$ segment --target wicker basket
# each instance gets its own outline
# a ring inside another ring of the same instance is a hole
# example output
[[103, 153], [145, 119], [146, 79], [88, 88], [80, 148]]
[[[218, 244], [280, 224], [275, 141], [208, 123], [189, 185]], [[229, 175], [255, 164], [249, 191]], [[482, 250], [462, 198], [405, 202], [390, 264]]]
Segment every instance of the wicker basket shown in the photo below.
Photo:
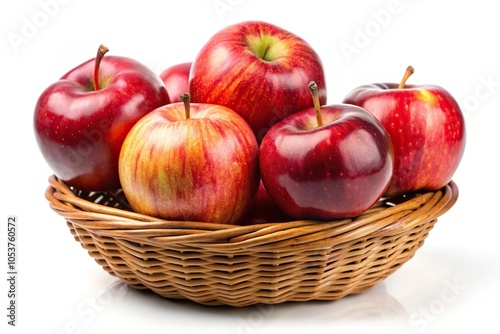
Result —
[[412, 257], [422, 244], [439, 217], [453, 206], [458, 196], [458, 188], [453, 181], [438, 191], [407, 195], [381, 201], [359, 217], [328, 222], [305, 221], [239, 226], [197, 222], [167, 221], [131, 212], [122, 192], [86, 193], [71, 189], [51, 175], [46, 195], [52, 209], [65, 218], [73, 236], [107, 272], [118, 277], [130, 286], [140, 289], [149, 289], [164, 297], [175, 299], [188, 299], [204, 305], [246, 306], [259, 303], [274, 304], [290, 301], [335, 300], [350, 294], [361, 293], [384, 279]]

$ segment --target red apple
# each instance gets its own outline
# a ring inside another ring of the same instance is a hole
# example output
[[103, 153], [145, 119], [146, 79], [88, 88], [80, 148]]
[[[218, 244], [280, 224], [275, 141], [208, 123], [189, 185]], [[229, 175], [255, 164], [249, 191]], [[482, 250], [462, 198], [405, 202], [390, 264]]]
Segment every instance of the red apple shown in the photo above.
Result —
[[192, 62], [186, 62], [173, 65], [169, 67], [159, 74], [164, 84], [166, 89], [171, 103], [176, 102], [181, 102], [180, 95], [188, 91], [189, 87], [189, 76]]
[[226, 27], [212, 36], [197, 55], [192, 65], [189, 85], [192, 102], [212, 103], [226, 106], [237, 112], [251, 125], [259, 143], [270, 126], [294, 112], [313, 106], [306, 85], [311, 80], [316, 81], [321, 88], [319, 93], [321, 104], [326, 104], [326, 90], [322, 63], [318, 55], [307, 42], [290, 32], [271, 24], [257, 21], [248, 21]]
[[271, 198], [285, 213], [297, 219], [333, 219], [357, 216], [368, 209], [378, 201], [388, 186], [392, 174], [393, 160], [392, 146], [388, 135], [378, 121], [364, 109], [353, 105], [339, 104], [320, 107], [314, 81], [310, 85], [315, 106], [293, 114], [273, 126], [264, 137], [260, 147], [260, 168], [262, 180]]
[[153, 71], [137, 61], [126, 57], [112, 56], [103, 57], [108, 48], [101, 46], [95, 59], [91, 59], [76, 67], [62, 76], [60, 80], [52, 84], [42, 93], [37, 102], [34, 113], [34, 128], [36, 140], [43, 156], [57, 177], [69, 185], [81, 190], [93, 191], [110, 190], [120, 188], [118, 173], [118, 158], [122, 143], [129, 130], [143, 116], [154, 109], [169, 102], [168, 96], [161, 80]]
[[183, 94], [186, 103], [173, 103], [159, 108], [142, 118], [131, 130], [124, 141], [119, 160], [119, 174], [124, 193], [134, 210], [141, 213], [171, 220], [183, 220], [235, 224], [240, 222], [248, 212], [254, 200], [259, 182], [258, 157], [258, 145], [251, 129], [242, 117], [227, 107], [216, 105], [189, 103], [188, 94]]
[[451, 179], [459, 165], [464, 152], [466, 139], [464, 118], [459, 106], [451, 94], [443, 88], [435, 85], [405, 85], [406, 80], [413, 72], [413, 68], [409, 66], [401, 83], [382, 83], [361, 86], [353, 90], [345, 97], [344, 102], [363, 107], [375, 116], [381, 123], [389, 134], [393, 143], [395, 160], [392, 180], [385, 195], [390, 196], [418, 190], [436, 190], [447, 184]]
[[268, 223], [277, 222], [283, 222], [290, 221], [293, 219], [285, 214], [274, 202], [270, 197], [262, 181], [260, 181], [259, 187], [255, 199], [254, 203], [250, 210], [248, 215], [246, 216], [241, 225], [248, 225]]

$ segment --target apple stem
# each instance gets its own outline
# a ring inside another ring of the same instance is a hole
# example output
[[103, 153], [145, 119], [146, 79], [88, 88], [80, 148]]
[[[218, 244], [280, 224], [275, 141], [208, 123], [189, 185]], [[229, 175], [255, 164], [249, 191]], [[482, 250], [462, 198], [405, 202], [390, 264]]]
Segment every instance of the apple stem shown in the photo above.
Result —
[[104, 56], [109, 50], [106, 46], [102, 45], [100, 45], [98, 49], [97, 54], [95, 60], [94, 72], [93, 74], [94, 88], [96, 91], [100, 89], [99, 84], [99, 70], [101, 61]]
[[319, 98], [318, 94], [318, 90], [316, 82], [312, 81], [308, 84], [308, 86], [310, 91], [312, 95], [314, 107], [316, 112], [317, 126], [320, 127], [323, 125]]
[[188, 93], [184, 93], [180, 95], [180, 99], [184, 102], [185, 112], [185, 116], [186, 120], [189, 119], [190, 119], [190, 96]]
[[403, 89], [405, 86], [407, 80], [414, 72], [414, 68], [412, 66], [408, 66], [402, 79], [398, 87], [398, 89]]
[[267, 55], [270, 48], [270, 44], [267, 44], [263, 54], [262, 59], [266, 60]]

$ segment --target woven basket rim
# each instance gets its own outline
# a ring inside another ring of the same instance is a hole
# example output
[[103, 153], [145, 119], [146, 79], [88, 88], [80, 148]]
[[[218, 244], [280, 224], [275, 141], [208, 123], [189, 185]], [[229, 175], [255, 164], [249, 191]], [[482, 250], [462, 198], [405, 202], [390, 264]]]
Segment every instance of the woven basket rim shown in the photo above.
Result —
[[[52, 209], [75, 225], [103, 236], [119, 237], [139, 242], [146, 240], [150, 243], [160, 245], [171, 243], [200, 244], [209, 244], [213, 247], [227, 248], [227, 245], [243, 247], [254, 247], [259, 245], [288, 240], [288, 244], [299, 245], [317, 238], [337, 236], [340, 242], [363, 237], [375, 233], [388, 233], [396, 229], [406, 230], [423, 220], [433, 220], [445, 213], [454, 205], [458, 198], [458, 188], [454, 181], [450, 181], [447, 185], [436, 191], [431, 191], [382, 200], [373, 207], [358, 217], [328, 221], [300, 220], [285, 222], [273, 222], [250, 225], [230, 225], [207, 222], [185, 221], [171, 221], [141, 214], [135, 212], [94, 203], [79, 197], [66, 185], [55, 176], [51, 174], [45, 195]], [[397, 204], [386, 205], [392, 202]]]

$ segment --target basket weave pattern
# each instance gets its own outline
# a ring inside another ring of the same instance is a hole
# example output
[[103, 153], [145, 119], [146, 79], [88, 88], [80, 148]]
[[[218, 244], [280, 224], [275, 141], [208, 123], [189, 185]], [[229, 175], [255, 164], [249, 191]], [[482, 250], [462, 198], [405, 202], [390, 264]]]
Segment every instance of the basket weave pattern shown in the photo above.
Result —
[[239, 226], [200, 222], [168, 221], [135, 213], [129, 207], [122, 192], [85, 193], [71, 189], [51, 175], [46, 195], [52, 209], [66, 220], [73, 236], [105, 270], [134, 288], [149, 289], [163, 297], [190, 300], [207, 305], [245, 306], [259, 303], [274, 304], [290, 301], [335, 300], [350, 294], [361, 293], [384, 279], [408, 261], [422, 245], [438, 218], [453, 206], [458, 196], [458, 188], [453, 181], [440, 190], [381, 201], [359, 217], [328, 222], [305, 221]]

